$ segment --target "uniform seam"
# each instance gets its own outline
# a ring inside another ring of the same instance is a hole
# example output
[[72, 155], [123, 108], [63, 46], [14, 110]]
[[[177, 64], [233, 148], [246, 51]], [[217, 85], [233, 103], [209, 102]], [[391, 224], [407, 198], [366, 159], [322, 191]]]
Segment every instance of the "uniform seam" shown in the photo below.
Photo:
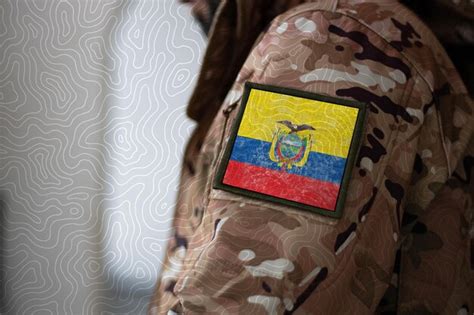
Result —
[[[435, 109], [436, 118], [440, 134], [441, 142], [443, 147], [444, 155], [446, 160], [447, 170], [448, 173], [446, 177], [446, 180], [450, 177], [453, 172], [452, 168], [446, 143], [444, 140], [445, 139], [444, 132], [442, 125], [442, 120], [439, 111], [436, 107], [437, 107], [435, 103]], [[435, 102], [438, 100], [434, 99], [432, 100]]]

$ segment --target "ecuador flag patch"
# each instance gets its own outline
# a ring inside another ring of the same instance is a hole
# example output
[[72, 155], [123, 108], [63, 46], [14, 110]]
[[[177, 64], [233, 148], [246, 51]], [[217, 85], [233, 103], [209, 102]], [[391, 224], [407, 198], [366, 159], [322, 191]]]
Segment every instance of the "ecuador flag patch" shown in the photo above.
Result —
[[220, 189], [255, 198], [267, 200], [337, 218], [341, 215], [350, 174], [361, 136], [365, 115], [365, 104], [286, 88], [268, 86], [247, 82], [239, 111], [234, 123], [231, 134], [215, 179], [214, 188]]

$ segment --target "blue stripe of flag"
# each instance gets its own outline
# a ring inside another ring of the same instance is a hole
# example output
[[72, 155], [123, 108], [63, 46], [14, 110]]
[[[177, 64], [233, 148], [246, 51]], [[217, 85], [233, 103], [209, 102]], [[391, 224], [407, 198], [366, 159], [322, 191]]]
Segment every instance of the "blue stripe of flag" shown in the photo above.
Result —
[[[286, 169], [287, 173], [309, 177], [324, 181], [340, 184], [343, 175], [346, 159], [339, 157], [311, 151], [306, 164], [302, 167], [296, 167], [294, 166], [290, 169]], [[251, 138], [241, 136], [237, 136], [230, 159], [274, 170], [281, 170], [277, 163], [272, 161], [269, 156], [269, 151], [271, 146], [270, 142], [263, 141]]]

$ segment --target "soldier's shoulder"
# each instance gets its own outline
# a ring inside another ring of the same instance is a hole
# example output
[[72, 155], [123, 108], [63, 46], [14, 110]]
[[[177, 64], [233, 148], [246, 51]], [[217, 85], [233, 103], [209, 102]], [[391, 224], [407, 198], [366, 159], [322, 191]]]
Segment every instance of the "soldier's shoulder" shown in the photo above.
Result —
[[[291, 23], [297, 29], [308, 32], [315, 30], [322, 25], [329, 28], [330, 32], [338, 36], [343, 36], [353, 39], [356, 44], [360, 44], [365, 41], [374, 44], [375, 49], [386, 52], [389, 50], [394, 52], [389, 53], [405, 60], [413, 71], [417, 72], [432, 92], [438, 90], [449, 81], [451, 93], [458, 94], [466, 93], [465, 87], [457, 71], [443, 47], [434, 34], [416, 14], [402, 4], [395, 0], [367, 1], [342, 0], [338, 1], [330, 0], [322, 0], [298, 5], [278, 16], [275, 21], [279, 28], [275, 28], [276, 32], [280, 32]], [[341, 19], [345, 20], [345, 28], [337, 27]], [[381, 40], [364, 40], [368, 38], [377, 37]]]

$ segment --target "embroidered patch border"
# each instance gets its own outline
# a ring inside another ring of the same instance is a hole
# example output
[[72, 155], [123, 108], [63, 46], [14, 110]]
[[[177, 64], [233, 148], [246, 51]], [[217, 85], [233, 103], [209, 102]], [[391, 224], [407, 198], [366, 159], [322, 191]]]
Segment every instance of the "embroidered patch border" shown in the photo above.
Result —
[[246, 82], [240, 107], [231, 129], [231, 133], [213, 183], [213, 188], [223, 190], [253, 198], [269, 201], [335, 218], [341, 218], [351, 173], [359, 147], [366, 118], [366, 103], [343, 99], [287, 88]]

